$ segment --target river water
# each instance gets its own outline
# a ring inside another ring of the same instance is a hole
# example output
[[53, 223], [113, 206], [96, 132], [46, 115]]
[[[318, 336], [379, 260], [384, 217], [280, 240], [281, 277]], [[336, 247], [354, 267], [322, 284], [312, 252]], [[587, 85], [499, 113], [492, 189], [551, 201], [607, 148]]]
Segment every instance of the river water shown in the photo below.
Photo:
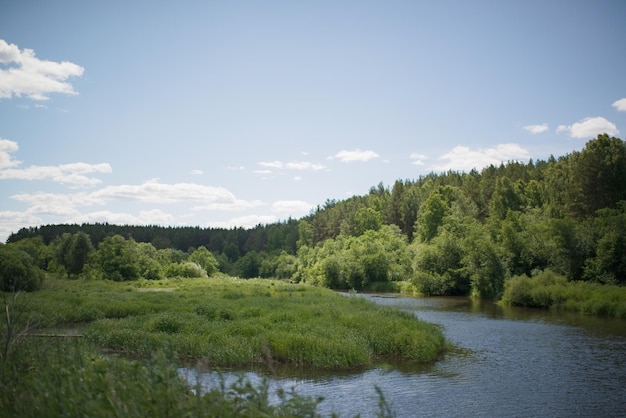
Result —
[[[302, 370], [280, 370], [277, 377], [270, 377], [271, 388], [295, 389], [298, 394], [325, 397], [318, 410], [322, 415], [337, 414], [351, 417], [359, 414], [363, 417], [376, 416], [379, 399], [375, 387], [381, 388], [387, 402], [397, 417], [626, 417], [626, 321], [520, 308], [504, 308], [492, 303], [473, 301], [466, 298], [414, 298], [395, 295], [371, 295], [359, 295], [382, 305], [395, 306], [414, 313], [418, 318], [441, 326], [446, 337], [456, 348], [432, 365], [417, 367], [398, 364], [375, 368], [357, 373], [337, 374], [323, 374]], [[185, 374], [194, 384], [197, 378], [205, 388], [216, 384], [218, 379], [215, 373], [196, 374], [194, 370], [183, 370]], [[248, 371], [245, 375], [254, 382], [260, 381], [263, 372]], [[236, 373], [225, 374], [225, 379], [235, 379]]]

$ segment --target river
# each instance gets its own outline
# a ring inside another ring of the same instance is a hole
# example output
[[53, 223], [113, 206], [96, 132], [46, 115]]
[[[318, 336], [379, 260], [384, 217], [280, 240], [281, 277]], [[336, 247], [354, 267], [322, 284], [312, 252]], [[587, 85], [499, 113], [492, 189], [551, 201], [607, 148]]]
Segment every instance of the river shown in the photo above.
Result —
[[[272, 388], [294, 389], [298, 394], [325, 397], [318, 410], [323, 416], [336, 412], [342, 417], [359, 415], [363, 417], [376, 416], [379, 398], [375, 388], [380, 388], [394, 413], [399, 417], [626, 417], [626, 321], [521, 308], [504, 308], [492, 303], [475, 301], [465, 298], [414, 298], [388, 294], [380, 295], [359, 295], [382, 305], [395, 306], [414, 313], [418, 318], [441, 326], [446, 337], [456, 348], [432, 365], [417, 367], [398, 365], [379, 367], [357, 373], [335, 374], [330, 375], [302, 370], [283, 370], [270, 379]], [[183, 370], [184, 374], [194, 383], [198, 377], [204, 386], [214, 385], [218, 377], [212, 372], [197, 376], [193, 370]], [[247, 377], [254, 382], [261, 379], [259, 372], [246, 372]], [[227, 380], [236, 378], [233, 374], [226, 374]]]

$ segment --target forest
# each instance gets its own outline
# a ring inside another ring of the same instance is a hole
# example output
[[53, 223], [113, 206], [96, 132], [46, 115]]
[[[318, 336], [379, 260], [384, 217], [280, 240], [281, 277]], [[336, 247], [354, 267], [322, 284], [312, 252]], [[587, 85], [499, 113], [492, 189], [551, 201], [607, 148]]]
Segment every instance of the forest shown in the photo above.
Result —
[[587, 142], [584, 149], [545, 161], [509, 162], [486, 167], [482, 171], [433, 173], [414, 179], [396, 180], [393, 185], [377, 184], [367, 194], [338, 201], [329, 199], [305, 217], [246, 229], [117, 225], [106, 224], [46, 225], [22, 229], [9, 237], [6, 244], [0, 246], [0, 286], [3, 291], [37, 289], [47, 276], [123, 281], [172, 277], [208, 277], [219, 273], [242, 278], [272, 278], [339, 289], [372, 290], [405, 290], [424, 295], [463, 295], [495, 299], [501, 298], [507, 281], [534, 277], [545, 271], [569, 281], [616, 285], [626, 285], [626, 145], [623, 140], [603, 134]]

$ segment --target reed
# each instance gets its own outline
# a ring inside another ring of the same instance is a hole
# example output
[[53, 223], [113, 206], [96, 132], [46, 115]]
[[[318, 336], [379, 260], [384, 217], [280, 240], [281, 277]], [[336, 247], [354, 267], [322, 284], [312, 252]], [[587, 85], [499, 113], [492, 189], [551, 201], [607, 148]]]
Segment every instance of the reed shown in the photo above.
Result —
[[165, 347], [179, 358], [189, 361], [201, 360], [212, 366], [245, 366], [270, 361], [301, 366], [331, 369], [355, 369], [367, 367], [388, 358], [419, 362], [434, 361], [446, 347], [443, 335], [436, 326], [424, 323], [413, 316], [394, 309], [380, 307], [359, 297], [346, 297], [327, 289], [270, 280], [245, 280], [229, 278], [207, 279], [172, 279], [126, 283], [99, 281], [56, 280], [46, 288], [27, 296], [32, 298], [31, 314], [40, 329], [78, 327], [89, 343], [102, 349], [135, 357], [145, 356]]
[[626, 319], [626, 287], [577, 281], [569, 282], [566, 278], [548, 270], [540, 273], [533, 277], [517, 276], [506, 281], [501, 303], [508, 305], [525, 306], [576, 312], [593, 315], [614, 317]]
[[34, 339], [21, 344], [19, 353], [0, 363], [0, 415], [8, 417], [92, 417], [96, 418], [121, 417], [229, 417], [234, 416], [263, 417], [317, 417], [316, 409], [321, 399], [280, 390], [273, 397], [266, 380], [254, 385], [243, 377], [233, 384], [215, 387], [204, 393], [199, 386], [192, 389], [174, 367], [172, 359], [166, 350], [157, 350], [148, 357], [140, 359], [103, 355], [83, 341], [56, 340], [34, 343]]

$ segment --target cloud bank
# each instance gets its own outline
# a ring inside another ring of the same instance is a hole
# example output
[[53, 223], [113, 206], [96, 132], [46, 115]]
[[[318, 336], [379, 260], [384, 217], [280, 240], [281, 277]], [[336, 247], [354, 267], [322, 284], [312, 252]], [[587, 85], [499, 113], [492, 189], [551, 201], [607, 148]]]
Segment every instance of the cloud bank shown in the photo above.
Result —
[[284, 200], [280, 200], [273, 203], [271, 207], [273, 212], [285, 214], [289, 214], [296, 217], [305, 215], [315, 206], [304, 201], [298, 200], [292, 200], [288, 201]]
[[588, 117], [571, 125], [560, 125], [557, 129], [557, 133], [564, 132], [568, 133], [570, 137], [580, 139], [591, 138], [604, 133], [614, 136], [620, 134], [615, 124], [602, 117], [597, 117]]
[[421, 166], [425, 165], [425, 160], [429, 159], [428, 158], [428, 157], [422, 154], [416, 153], [412, 153], [410, 156], [413, 165]]
[[334, 158], [339, 160], [342, 162], [366, 162], [372, 159], [378, 158], [379, 156], [377, 153], [371, 150], [364, 150], [357, 149], [353, 150], [342, 150], [333, 156], [328, 158]]
[[36, 101], [48, 100], [50, 94], [55, 93], [71, 95], [78, 94], [67, 80], [71, 77], [81, 77], [85, 68], [70, 62], [56, 62], [38, 59], [32, 49], [20, 50], [18, 46], [0, 39], [0, 98], [25, 97]]
[[10, 179], [21, 180], [50, 180], [57, 183], [68, 184], [74, 186], [92, 186], [102, 183], [100, 179], [90, 176], [90, 174], [99, 173], [112, 173], [111, 167], [108, 163], [90, 164], [82, 162], [73, 163], [54, 166], [31, 166], [24, 168], [20, 168], [21, 162], [13, 158], [12, 154], [20, 150], [16, 142], [5, 139], [0, 139], [0, 179], [6, 180]]
[[468, 172], [474, 169], [479, 170], [490, 165], [498, 165], [504, 162], [521, 160], [526, 161], [530, 159], [530, 155], [528, 151], [517, 144], [513, 143], [499, 144], [492, 148], [473, 150], [465, 146], [457, 146], [451, 151], [445, 154], [438, 159], [444, 161], [434, 166], [435, 171], [446, 171], [451, 170]]
[[277, 169], [281, 170], [286, 169], [290, 170], [313, 171], [318, 171], [326, 169], [326, 165], [304, 161], [295, 161], [286, 163], [279, 161], [262, 161], [257, 163], [262, 167], [269, 169]]
[[532, 134], [539, 134], [547, 131], [549, 128], [547, 123], [542, 123], [544, 124], [530, 125], [523, 126], [523, 129], [531, 133]]
[[619, 111], [625, 111], [626, 113], [626, 98], [622, 98], [614, 102], [612, 105], [614, 107]]

